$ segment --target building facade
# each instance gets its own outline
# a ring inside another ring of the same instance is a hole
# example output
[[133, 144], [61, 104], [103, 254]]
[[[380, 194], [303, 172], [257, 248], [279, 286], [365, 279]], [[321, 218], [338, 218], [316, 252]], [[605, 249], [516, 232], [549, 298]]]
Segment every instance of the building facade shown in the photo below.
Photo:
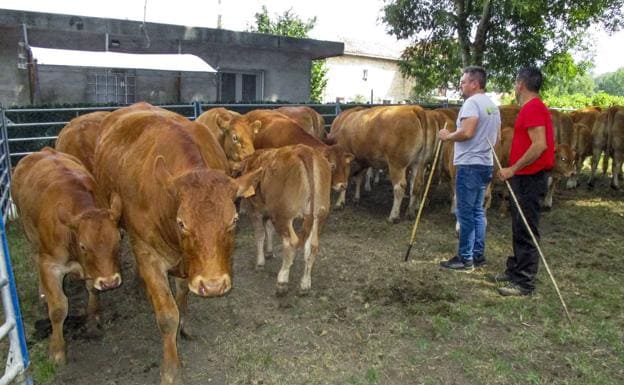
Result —
[[[310, 85], [310, 68], [312, 60], [342, 55], [344, 47], [343, 43], [253, 33], [142, 22], [0, 9], [0, 102], [4, 105], [20, 105], [58, 103], [110, 102], [125, 103], [144, 101], [157, 104], [168, 103], [184, 103], [196, 100], [209, 102], [282, 101], [301, 103], [309, 101]], [[139, 54], [191, 54], [201, 58], [218, 72], [195, 72], [116, 68], [80, 67], [72, 65], [38, 65], [29, 47], [36, 47], [86, 51], [102, 51]]]
[[398, 62], [403, 48], [401, 44], [390, 46], [368, 41], [365, 42], [345, 39], [344, 55], [326, 59], [328, 84], [324, 94], [323, 101], [328, 102], [387, 103], [400, 103], [409, 99], [414, 85], [414, 81], [403, 77], [398, 68]]

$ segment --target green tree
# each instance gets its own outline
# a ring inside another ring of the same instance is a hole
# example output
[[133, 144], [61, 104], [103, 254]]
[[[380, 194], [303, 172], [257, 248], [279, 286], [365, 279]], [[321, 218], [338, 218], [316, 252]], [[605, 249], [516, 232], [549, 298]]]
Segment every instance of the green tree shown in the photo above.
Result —
[[384, 8], [383, 21], [388, 25], [390, 34], [403, 39], [412, 39], [414, 45], [403, 53], [400, 67], [405, 76], [413, 77], [427, 86], [446, 86], [449, 82], [456, 81], [461, 68], [468, 65], [482, 65], [486, 67], [496, 88], [505, 90], [510, 88], [516, 69], [521, 66], [532, 64], [543, 65], [582, 43], [587, 28], [594, 23], [600, 24], [608, 31], [618, 30], [624, 19], [624, 0], [568, 1], [550, 0], [388, 0]]
[[623, 67], [614, 72], [604, 74], [596, 78], [596, 81], [598, 90], [604, 91], [608, 94], [620, 96], [624, 96], [624, 67]]
[[[271, 34], [299, 38], [307, 38], [309, 31], [313, 29], [316, 23], [316, 17], [303, 21], [290, 9], [286, 11], [281, 15], [277, 15], [276, 19], [272, 20], [268, 13], [267, 6], [262, 6], [262, 11], [255, 14], [256, 26], [251, 28], [252, 32]], [[313, 60], [311, 66], [310, 101], [317, 103], [321, 101], [322, 95], [327, 85], [327, 78], [326, 76], [328, 69], [324, 60]]]

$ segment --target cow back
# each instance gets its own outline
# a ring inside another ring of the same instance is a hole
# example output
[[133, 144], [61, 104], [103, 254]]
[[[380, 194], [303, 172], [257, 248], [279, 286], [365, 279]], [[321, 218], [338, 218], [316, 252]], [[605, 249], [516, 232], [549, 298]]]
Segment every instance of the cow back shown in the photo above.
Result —
[[87, 170], [93, 173], [93, 157], [97, 140], [100, 134], [102, 122], [111, 112], [99, 111], [82, 115], [71, 120], [60, 132], [56, 141], [55, 147], [58, 151], [73, 155], [80, 160]]
[[310, 107], [304, 106], [288, 106], [284, 107], [281, 107], [275, 110], [289, 117], [294, 120], [308, 133], [321, 140], [325, 138], [326, 134], [325, 129], [325, 122], [323, 116]]

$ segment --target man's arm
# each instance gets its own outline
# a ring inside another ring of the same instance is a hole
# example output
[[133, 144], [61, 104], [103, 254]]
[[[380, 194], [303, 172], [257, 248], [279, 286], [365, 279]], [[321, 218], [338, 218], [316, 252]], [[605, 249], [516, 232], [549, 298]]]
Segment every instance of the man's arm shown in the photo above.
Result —
[[476, 133], [476, 128], [478, 124], [478, 117], [468, 117], [461, 120], [461, 128], [452, 133], [445, 129], [440, 130], [438, 136], [442, 141], [449, 140], [455, 142], [460, 142], [468, 140], [474, 137]]
[[545, 126], [536, 126], [528, 129], [528, 134], [531, 141], [531, 145], [523, 155], [513, 166], [501, 169], [498, 175], [499, 179], [503, 181], [510, 178], [518, 171], [531, 164], [540, 157], [543, 152], [548, 148], [546, 141], [546, 130]]

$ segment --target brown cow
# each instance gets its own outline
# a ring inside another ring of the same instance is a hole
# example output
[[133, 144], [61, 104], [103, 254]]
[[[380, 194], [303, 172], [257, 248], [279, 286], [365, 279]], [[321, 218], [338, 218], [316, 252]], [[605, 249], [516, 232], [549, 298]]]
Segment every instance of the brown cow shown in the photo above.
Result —
[[93, 173], [93, 156], [97, 139], [100, 133], [100, 126], [102, 122], [111, 112], [100, 111], [86, 114], [73, 119], [61, 130], [56, 141], [55, 147], [58, 151], [73, 155], [80, 160], [89, 172]]
[[[182, 123], [164, 115], [149, 111], [136, 111], [128, 108], [118, 113], [110, 127], [105, 125], [96, 149], [94, 166], [97, 178], [107, 194], [118, 193], [122, 199], [124, 228], [129, 234], [139, 273], [144, 282], [148, 296], [152, 303], [163, 340], [163, 359], [161, 369], [161, 384], [181, 383], [181, 372], [176, 343], [178, 330], [187, 335], [185, 320], [188, 290], [202, 297], [222, 296], [231, 289], [231, 255], [234, 244], [234, 234], [238, 218], [234, 201], [238, 197], [252, 195], [261, 170], [233, 179], [223, 173], [208, 168], [200, 150]], [[175, 298], [168, 283], [168, 274], [174, 277], [176, 289]]]
[[501, 127], [514, 127], [517, 116], [520, 110], [520, 106], [514, 105], [503, 105], [498, 107], [501, 115]]
[[326, 135], [325, 126], [325, 121], [322, 115], [317, 112], [313, 109], [307, 106], [284, 106], [275, 110], [295, 120], [306, 132], [323, 141]]
[[304, 144], [320, 152], [329, 162], [332, 169], [332, 183], [331, 187], [336, 191], [343, 191], [346, 189], [350, 168], [350, 164], [353, 159], [353, 155], [343, 150], [342, 146], [336, 145], [328, 145], [304, 131], [295, 121], [280, 113], [272, 110], [253, 110], [246, 114], [249, 120], [260, 120], [263, 125], [254, 139], [254, 145], [257, 149], [282, 147], [297, 144]]
[[39, 293], [46, 299], [52, 332], [49, 349], [50, 358], [56, 365], [65, 363], [66, 351], [62, 325], [68, 313], [68, 302], [63, 290], [63, 281], [66, 274], [84, 279], [89, 296], [87, 308], [89, 330], [95, 330], [100, 316], [98, 292], [117, 287], [122, 283], [117, 256], [120, 234], [117, 223], [121, 212], [121, 201], [117, 195], [112, 194], [110, 208], [98, 202], [95, 194], [96, 184], [92, 176], [76, 157], [58, 152], [51, 148], [47, 147], [40, 151], [29, 155], [20, 160], [13, 173], [11, 191], [13, 199], [18, 209], [26, 235], [36, 253], [35, 260], [39, 275]]
[[608, 166], [608, 159], [617, 155], [619, 158], [619, 166], [616, 167], [616, 162], [614, 158], [612, 169], [613, 175], [611, 185], [612, 188], [619, 188], [619, 177], [623, 154], [622, 153], [624, 145], [622, 137], [624, 128], [622, 128], [623, 122], [624, 107], [618, 107], [616, 106], [602, 111], [598, 115], [592, 128], [592, 156], [591, 175], [588, 184], [590, 188], [594, 186], [595, 175], [600, 157], [604, 152], [603, 168], [603, 172], [606, 173]]
[[619, 179], [622, 178], [622, 168], [624, 161], [624, 107], [620, 106], [616, 106], [609, 109], [608, 151], [612, 160], [612, 178], [611, 187], [615, 189], [619, 189]]
[[575, 174], [569, 178], [566, 187], [569, 188], [574, 188], [578, 186], [578, 178], [582, 170], [583, 164], [586, 158], [592, 155], [592, 145], [591, 126], [587, 126], [586, 123], [574, 123], [573, 128], [573, 149], [575, 153], [574, 163], [576, 170]]
[[[388, 220], [394, 223], [398, 222], [400, 205], [407, 187], [406, 172], [409, 167], [412, 171], [410, 195], [410, 203], [408, 209], [408, 215], [414, 215], [418, 202], [415, 192], [419, 191], [424, 184], [424, 173], [426, 161], [430, 155], [428, 150], [427, 128], [423, 123], [426, 119], [423, 108], [416, 106], [377, 106], [369, 109], [351, 112], [350, 117], [344, 120], [340, 128], [331, 134], [333, 139], [346, 150], [354, 154], [357, 161], [364, 167], [372, 166], [378, 168], [388, 166], [390, 178], [393, 184], [394, 196], [393, 206], [389, 216]], [[344, 205], [345, 195], [342, 191], [337, 205]]]
[[[263, 267], [265, 263], [264, 252], [265, 233], [269, 233], [273, 230], [267, 225], [269, 220], [282, 238], [283, 254], [282, 266], [278, 275], [276, 292], [278, 296], [288, 292], [289, 273], [297, 248], [304, 248], [305, 267], [300, 286], [301, 292], [307, 292], [311, 287], [311, 272], [319, 247], [319, 235], [330, 209], [330, 197], [331, 169], [328, 161], [317, 152], [305, 145], [296, 145], [258, 151], [243, 162], [245, 172], [263, 168], [257, 194], [245, 201], [254, 226], [257, 250], [257, 267]], [[304, 219], [300, 231], [296, 231], [293, 225], [296, 218]]]
[[254, 152], [253, 140], [261, 125], [260, 121], [249, 121], [239, 113], [219, 107], [213, 108], [201, 114], [196, 120], [208, 127], [223, 149], [228, 159], [232, 162], [239, 162]]

